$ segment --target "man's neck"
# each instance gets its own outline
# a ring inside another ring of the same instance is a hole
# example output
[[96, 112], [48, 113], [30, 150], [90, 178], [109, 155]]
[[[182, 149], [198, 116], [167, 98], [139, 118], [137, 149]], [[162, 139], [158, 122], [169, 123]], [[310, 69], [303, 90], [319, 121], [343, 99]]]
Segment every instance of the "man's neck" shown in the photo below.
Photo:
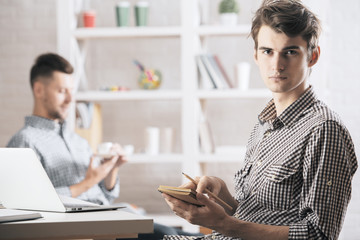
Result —
[[61, 122], [60, 121], [59, 119], [53, 119], [45, 112], [47, 111], [43, 111], [35, 106], [33, 110], [33, 111], [32, 115], [35, 116], [36, 116], [48, 119], [53, 121], [57, 123]]
[[305, 85], [299, 86], [295, 89], [289, 92], [283, 93], [273, 93], [274, 102], [276, 109], [277, 116], [281, 116], [279, 115], [288, 107], [303, 95], [303, 93], [307, 90], [309, 86], [307, 84], [303, 84]]

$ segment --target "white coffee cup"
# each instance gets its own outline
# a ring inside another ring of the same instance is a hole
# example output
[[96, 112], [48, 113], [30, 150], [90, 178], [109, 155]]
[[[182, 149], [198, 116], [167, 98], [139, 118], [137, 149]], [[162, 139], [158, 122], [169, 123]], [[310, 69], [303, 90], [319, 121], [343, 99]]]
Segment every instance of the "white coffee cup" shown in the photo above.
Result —
[[104, 143], [100, 143], [98, 146], [98, 154], [109, 154], [111, 149], [113, 145], [113, 143], [111, 142], [102, 142]]
[[133, 154], [134, 152], [134, 145], [124, 145], [123, 148], [125, 155], [126, 155], [128, 156]]

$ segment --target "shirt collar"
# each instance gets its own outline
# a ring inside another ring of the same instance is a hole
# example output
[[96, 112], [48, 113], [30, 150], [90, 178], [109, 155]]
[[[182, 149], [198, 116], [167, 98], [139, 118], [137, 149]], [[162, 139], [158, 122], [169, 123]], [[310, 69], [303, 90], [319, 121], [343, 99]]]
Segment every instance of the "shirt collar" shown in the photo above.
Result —
[[299, 98], [282, 112], [278, 118], [276, 115], [276, 110], [273, 98], [263, 110], [258, 117], [260, 123], [263, 124], [266, 122], [272, 123], [273, 127], [276, 128], [283, 126], [281, 125], [289, 126], [305, 113], [306, 110], [310, 108], [317, 99], [315, 92], [314, 93], [313, 89], [311, 85], [300, 98]]
[[60, 123], [57, 122], [53, 120], [37, 116], [33, 115], [31, 116], [26, 116], [25, 119], [25, 125], [37, 128], [50, 130], [55, 131], [59, 133], [66, 127], [66, 122]]

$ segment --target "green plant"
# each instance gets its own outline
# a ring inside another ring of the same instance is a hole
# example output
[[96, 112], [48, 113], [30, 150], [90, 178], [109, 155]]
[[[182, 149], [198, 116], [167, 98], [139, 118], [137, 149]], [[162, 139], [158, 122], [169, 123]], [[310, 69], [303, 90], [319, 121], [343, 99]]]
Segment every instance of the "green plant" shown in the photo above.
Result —
[[236, 0], [222, 0], [219, 5], [219, 12], [220, 14], [225, 13], [237, 13], [239, 12], [239, 8], [238, 4]]

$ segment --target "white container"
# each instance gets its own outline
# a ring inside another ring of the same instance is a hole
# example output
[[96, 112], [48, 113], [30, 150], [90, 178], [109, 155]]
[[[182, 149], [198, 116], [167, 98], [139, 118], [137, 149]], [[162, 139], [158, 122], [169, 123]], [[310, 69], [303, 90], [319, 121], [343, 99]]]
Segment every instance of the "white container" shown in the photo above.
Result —
[[236, 26], [238, 22], [238, 14], [236, 13], [221, 13], [220, 16], [220, 23], [223, 25], [232, 26]]
[[250, 74], [251, 66], [249, 62], [241, 62], [236, 65], [237, 87], [237, 88], [243, 91], [249, 90], [247, 89], [249, 88]]
[[167, 128], [162, 128], [160, 131], [160, 152], [163, 153], [171, 153], [173, 152], [174, 136], [174, 129], [170, 127], [165, 127]]
[[145, 151], [146, 153], [151, 155], [155, 155], [159, 154], [159, 147], [160, 133], [160, 129], [156, 127], [147, 127], [145, 130]]

